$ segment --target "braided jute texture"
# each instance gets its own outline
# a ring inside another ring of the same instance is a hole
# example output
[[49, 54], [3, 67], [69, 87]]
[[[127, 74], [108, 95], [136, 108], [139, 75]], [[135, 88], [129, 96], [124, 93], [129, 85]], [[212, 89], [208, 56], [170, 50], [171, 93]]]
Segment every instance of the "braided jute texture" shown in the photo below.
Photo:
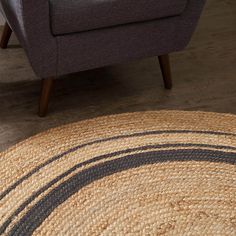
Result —
[[109, 116], [84, 121], [60, 127], [35, 136], [19, 144], [0, 154], [0, 234], [7, 235], [113, 235], [236, 235], [236, 116], [232, 115], [199, 112], [160, 111], [158, 112], [142, 112]]

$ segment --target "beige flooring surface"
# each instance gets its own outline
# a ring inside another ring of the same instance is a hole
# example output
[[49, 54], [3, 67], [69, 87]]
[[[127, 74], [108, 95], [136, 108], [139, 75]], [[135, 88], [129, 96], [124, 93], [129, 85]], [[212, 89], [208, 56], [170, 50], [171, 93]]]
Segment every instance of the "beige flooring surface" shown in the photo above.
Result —
[[18, 44], [14, 36], [11, 40], [9, 49], [0, 51], [0, 152], [5, 149], [28, 137], [53, 127], [72, 122], [104, 115], [138, 111], [167, 109], [172, 110], [196, 110], [236, 114], [236, 0], [208, 0], [198, 27], [189, 45], [185, 51], [172, 54], [171, 58], [174, 86], [172, 91], [164, 90], [157, 58], [149, 58], [125, 64], [112, 66], [62, 77], [56, 81], [54, 91], [50, 105], [50, 111], [47, 117], [42, 119], [37, 116], [37, 111], [40, 83], [35, 76], [30, 67], [23, 50]]

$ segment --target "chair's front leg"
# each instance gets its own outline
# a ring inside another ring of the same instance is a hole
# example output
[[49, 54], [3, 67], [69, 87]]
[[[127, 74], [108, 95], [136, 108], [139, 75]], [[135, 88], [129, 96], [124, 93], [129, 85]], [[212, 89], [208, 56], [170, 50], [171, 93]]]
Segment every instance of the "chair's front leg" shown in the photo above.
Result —
[[8, 24], [9, 23], [5, 23], [5, 24], [2, 35], [0, 43], [0, 47], [3, 49], [6, 49], [8, 45], [9, 40], [12, 33], [12, 30]]
[[163, 55], [158, 57], [159, 59], [161, 69], [163, 77], [164, 83], [166, 89], [171, 89], [172, 87], [172, 81], [171, 68], [170, 64], [169, 55], [167, 54], [168, 55]]
[[40, 98], [39, 105], [39, 111], [38, 113], [40, 117], [45, 117], [47, 113], [48, 109], [49, 100], [53, 85], [53, 82], [54, 78], [48, 78], [46, 79], [42, 79], [42, 85]]

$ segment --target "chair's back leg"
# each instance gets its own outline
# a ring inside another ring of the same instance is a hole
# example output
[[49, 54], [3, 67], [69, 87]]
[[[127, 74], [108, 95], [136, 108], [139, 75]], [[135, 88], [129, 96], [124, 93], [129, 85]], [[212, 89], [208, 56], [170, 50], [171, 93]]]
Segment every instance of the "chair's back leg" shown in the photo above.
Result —
[[171, 89], [172, 87], [172, 79], [170, 63], [169, 59], [169, 55], [163, 55], [158, 57], [159, 59], [161, 69], [163, 77], [164, 83], [166, 89]]
[[42, 117], [46, 116], [48, 109], [49, 100], [53, 85], [53, 79], [55, 78], [48, 78], [46, 79], [42, 79], [42, 86], [40, 98], [39, 107], [39, 111], [38, 113], [40, 117]]
[[10, 37], [12, 33], [12, 30], [8, 24], [9, 23], [5, 23], [5, 24], [2, 35], [0, 43], [0, 47], [3, 49], [7, 48]]

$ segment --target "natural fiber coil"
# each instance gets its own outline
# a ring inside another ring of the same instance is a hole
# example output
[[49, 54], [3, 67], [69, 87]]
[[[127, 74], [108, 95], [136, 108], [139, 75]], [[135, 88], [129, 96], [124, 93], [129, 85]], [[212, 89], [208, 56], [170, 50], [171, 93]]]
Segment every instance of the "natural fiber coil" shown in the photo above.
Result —
[[0, 234], [7, 235], [137, 235], [236, 235], [236, 116], [212, 113], [194, 112], [160, 111], [162, 112], [144, 112], [103, 117], [71, 124], [51, 130], [33, 137], [0, 154]]

